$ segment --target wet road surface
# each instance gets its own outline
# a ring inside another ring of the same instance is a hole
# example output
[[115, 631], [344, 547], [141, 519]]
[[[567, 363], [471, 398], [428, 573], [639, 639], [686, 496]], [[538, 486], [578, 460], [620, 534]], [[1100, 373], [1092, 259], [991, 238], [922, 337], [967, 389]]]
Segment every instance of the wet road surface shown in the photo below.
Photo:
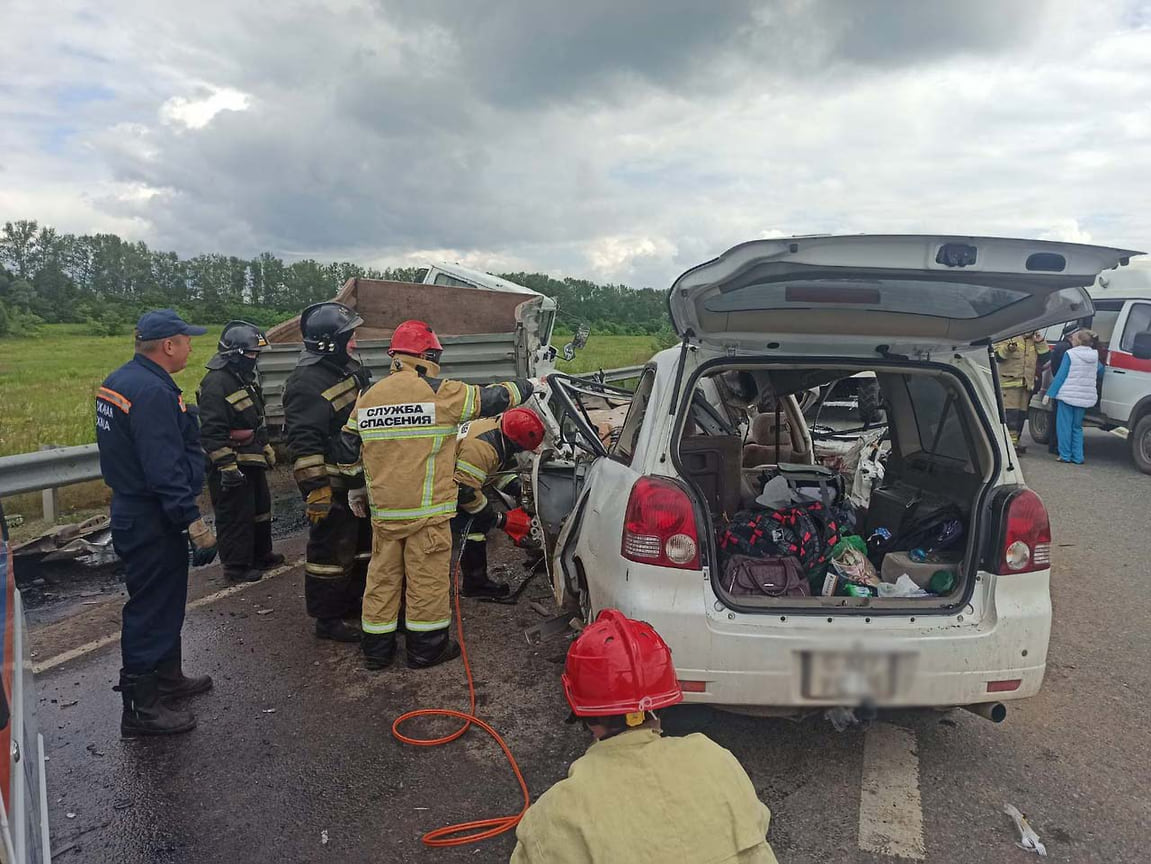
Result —
[[[354, 647], [315, 642], [303, 610], [302, 575], [297, 566], [248, 589], [220, 597], [218, 567], [195, 572], [185, 637], [186, 666], [214, 676], [216, 689], [192, 702], [201, 727], [171, 741], [119, 741], [116, 648], [112, 643], [40, 673], [40, 721], [50, 756], [48, 776], [54, 851], [62, 862], [506, 862], [513, 842], [510, 836], [463, 849], [427, 850], [420, 834], [443, 824], [518, 811], [518, 789], [496, 746], [476, 730], [444, 749], [415, 749], [392, 740], [389, 724], [398, 713], [420, 706], [466, 707], [462, 665], [415, 673], [400, 666], [378, 674], [362, 670]], [[1021, 459], [1029, 481], [1049, 505], [1055, 534], [1053, 590], [1055, 621], [1046, 685], [1039, 697], [1011, 707], [1006, 722], [997, 726], [964, 711], [885, 713], [872, 728], [835, 732], [825, 720], [754, 719], [690, 707], [667, 719], [677, 729], [703, 730], [739, 756], [774, 816], [770, 837], [782, 862], [1031, 861], [1001, 809], [1008, 802], [1027, 813], [1053, 861], [1143, 862], [1151, 823], [1151, 750], [1145, 742], [1151, 703], [1151, 647], [1145, 631], [1151, 616], [1147, 543], [1151, 479], [1132, 468], [1123, 439], [1089, 430], [1086, 467], [1058, 465], [1035, 445]], [[505, 735], [535, 796], [562, 777], [588, 742], [580, 728], [566, 725], [559, 679], [566, 642], [563, 636], [529, 649], [521, 631], [543, 619], [525, 601], [550, 601], [541, 578], [515, 608], [464, 601], [465, 625], [476, 671], [481, 713]], [[32, 636], [38, 664], [114, 631], [116, 607], [83, 609], [81, 619], [42, 625]], [[903, 859], [875, 853], [875, 832], [886, 830], [873, 796], [913, 802], [918, 819], [893, 829], [888, 851], [903, 851]], [[505, 548], [492, 558], [519, 579], [518, 553]], [[294, 561], [303, 551], [298, 536], [280, 544]]]

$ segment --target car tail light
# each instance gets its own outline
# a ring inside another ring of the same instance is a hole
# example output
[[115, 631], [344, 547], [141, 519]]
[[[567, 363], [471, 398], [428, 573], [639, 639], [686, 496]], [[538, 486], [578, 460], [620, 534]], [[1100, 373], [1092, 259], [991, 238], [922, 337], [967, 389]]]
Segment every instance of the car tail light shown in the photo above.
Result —
[[699, 569], [698, 535], [693, 505], [685, 490], [675, 482], [658, 477], [641, 477], [632, 488], [626, 511], [621, 549], [623, 557], [632, 561], [682, 569]]
[[1003, 511], [1002, 541], [999, 566], [997, 572], [1002, 575], [1031, 572], [1050, 568], [1051, 534], [1048, 514], [1039, 496], [1028, 488], [1011, 494]]

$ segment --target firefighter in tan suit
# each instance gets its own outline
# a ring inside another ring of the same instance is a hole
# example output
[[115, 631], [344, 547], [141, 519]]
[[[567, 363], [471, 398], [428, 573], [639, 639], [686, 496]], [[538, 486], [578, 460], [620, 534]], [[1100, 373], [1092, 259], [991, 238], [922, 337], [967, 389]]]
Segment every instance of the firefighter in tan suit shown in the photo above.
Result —
[[519, 380], [483, 387], [437, 378], [442, 345], [425, 322], [407, 321], [395, 329], [388, 353], [393, 357], [388, 376], [361, 395], [340, 439], [345, 452], [340, 469], [354, 478], [361, 467], [364, 486], [349, 493], [349, 504], [357, 514], [366, 512], [371, 516], [373, 544], [362, 611], [363, 647], [368, 669], [383, 669], [393, 663], [403, 595], [407, 664], [414, 669], [430, 667], [458, 657], [460, 648], [450, 637], [450, 578], [452, 541], [449, 521], [457, 510], [456, 462], [459, 425], [476, 418], [495, 416], [531, 397], [532, 382]]
[[1026, 448], [1018, 445], [1028, 413], [1031, 394], [1035, 386], [1036, 371], [1039, 363], [1050, 350], [1041, 332], [1037, 331], [1031, 334], [1019, 335], [995, 344], [994, 348], [1003, 403], [1010, 437], [1017, 450], [1024, 452]]

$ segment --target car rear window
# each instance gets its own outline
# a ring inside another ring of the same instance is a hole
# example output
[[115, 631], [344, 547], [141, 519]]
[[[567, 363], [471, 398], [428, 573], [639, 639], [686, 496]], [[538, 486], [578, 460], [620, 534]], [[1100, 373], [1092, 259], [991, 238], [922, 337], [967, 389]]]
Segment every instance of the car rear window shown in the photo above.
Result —
[[988, 316], [1028, 297], [1028, 292], [976, 284], [921, 280], [807, 279], [782, 282], [764, 282], [726, 289], [705, 301], [704, 308], [713, 313], [748, 312], [766, 310], [836, 309], [911, 314], [952, 319], [974, 319]]
[[910, 375], [904, 377], [919, 432], [919, 444], [922, 452], [967, 463], [973, 460], [957, 398], [938, 378], [922, 375]]

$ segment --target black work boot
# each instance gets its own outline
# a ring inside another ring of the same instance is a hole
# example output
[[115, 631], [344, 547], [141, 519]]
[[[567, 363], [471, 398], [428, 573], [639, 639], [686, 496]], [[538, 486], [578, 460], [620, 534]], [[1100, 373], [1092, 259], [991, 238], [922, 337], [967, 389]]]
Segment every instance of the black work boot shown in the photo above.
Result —
[[261, 571], [265, 571], [273, 569], [285, 563], [285, 555], [278, 553], [269, 553], [269, 555], [256, 562], [255, 568]]
[[121, 724], [121, 734], [123, 738], [180, 734], [190, 731], [196, 726], [196, 718], [189, 712], [173, 710], [161, 700], [156, 672], [139, 675], [131, 675], [121, 670], [119, 684], [114, 689], [122, 694], [123, 708]]
[[351, 624], [340, 618], [329, 618], [327, 619], [316, 619], [315, 634], [317, 638], [346, 643], [357, 643], [361, 641], [361, 631], [359, 626]]
[[226, 580], [232, 583], [257, 582], [261, 580], [263, 574], [260, 569], [252, 568], [231, 568], [225, 567], [224, 573]]
[[175, 656], [164, 661], [159, 664], [156, 671], [157, 683], [161, 698], [168, 701], [201, 694], [210, 690], [213, 685], [211, 677], [207, 675], [188, 677], [182, 671], [182, 651], [178, 648]]
[[430, 668], [452, 660], [460, 656], [461, 650], [458, 642], [452, 640], [447, 629], [431, 633], [410, 633], [407, 637], [407, 667], [417, 669]]
[[363, 633], [362, 643], [366, 668], [373, 671], [386, 669], [393, 665], [397, 650], [396, 633], [380, 634]]
[[462, 596], [470, 598], [484, 598], [501, 599], [507, 597], [511, 592], [509, 585], [493, 581], [485, 576], [482, 580], [463, 580], [460, 591]]
[[477, 541], [467, 541], [462, 552], [460, 565], [461, 573], [461, 595], [468, 598], [483, 597], [498, 599], [509, 596], [510, 588], [505, 584], [493, 582], [488, 576], [487, 545], [486, 539]]

